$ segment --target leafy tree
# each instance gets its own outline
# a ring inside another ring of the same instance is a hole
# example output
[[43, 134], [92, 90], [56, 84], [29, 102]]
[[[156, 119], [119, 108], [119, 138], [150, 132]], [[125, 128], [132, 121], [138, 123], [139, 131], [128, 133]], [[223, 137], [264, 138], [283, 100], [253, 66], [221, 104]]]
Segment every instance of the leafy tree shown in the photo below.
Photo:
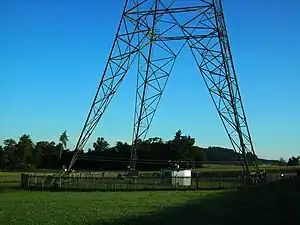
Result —
[[238, 153], [237, 153], [233, 150], [220, 147], [210, 146], [205, 150], [206, 160], [211, 161], [215, 161], [219, 163], [224, 162], [230, 163], [233, 162], [240, 163], [237, 161], [239, 157]]
[[286, 162], [281, 156], [279, 159], [280, 162], [286, 163]]
[[121, 158], [125, 158], [129, 159], [131, 152], [131, 147], [128, 143], [124, 142], [124, 143], [120, 141], [119, 140], [116, 144], [116, 148], [118, 152], [119, 157]]
[[46, 147], [45, 143], [49, 143], [45, 141], [39, 141], [41, 142], [37, 142], [33, 151], [33, 159], [35, 167], [38, 168], [43, 167], [42, 162], [43, 156], [44, 150], [45, 152]]
[[0, 169], [3, 169], [5, 165], [5, 157], [3, 148], [0, 144]]
[[59, 154], [59, 158], [61, 158], [62, 153], [65, 148], [66, 150], [68, 140], [69, 140], [67, 135], [67, 131], [66, 130], [60, 135], [59, 140], [59, 141], [61, 145], [59, 146], [60, 150]]
[[34, 163], [33, 162], [33, 154], [34, 144], [30, 137], [30, 135], [24, 134], [19, 139], [19, 141], [17, 145], [17, 156], [25, 165]]
[[[58, 154], [60, 150], [56, 143], [52, 141], [52, 142], [45, 141], [41, 141], [36, 143], [35, 150], [37, 154], [37, 157], [40, 161], [40, 166], [41, 164], [43, 168], [58, 168], [59, 166], [59, 154]], [[38, 157], [41, 156], [41, 158]]]
[[177, 160], [182, 161], [188, 161], [185, 163], [181, 163], [181, 167], [185, 167], [189, 168], [194, 164], [193, 161], [193, 153], [192, 148], [195, 143], [195, 138], [193, 138], [189, 135], [187, 136], [183, 136], [181, 130], [179, 129], [175, 134], [174, 138], [172, 142], [174, 153], [175, 151], [176, 158]]
[[109, 147], [109, 145], [107, 141], [102, 137], [98, 137], [96, 141], [96, 142], [93, 143], [94, 150], [97, 152], [102, 152], [106, 151]]
[[180, 129], [175, 133], [174, 140], [174, 141], [179, 140], [182, 138], [182, 132]]
[[3, 143], [4, 145], [3, 150], [9, 152], [16, 152], [17, 148], [16, 147], [17, 144], [15, 140], [11, 139], [6, 139], [6, 141], [5, 139]]
[[297, 157], [293, 157], [295, 156], [291, 157], [288, 161], [287, 165], [290, 166], [295, 166], [299, 165], [300, 156], [299, 158], [299, 156]]
[[192, 146], [191, 151], [192, 156], [195, 161], [199, 161], [204, 162], [206, 159], [205, 150], [203, 148], [196, 146]]
[[[173, 140], [165, 141], [159, 137], [152, 137], [147, 140], [143, 141], [141, 139], [137, 140], [137, 153], [138, 159], [137, 164], [137, 168], [141, 170], [159, 170], [175, 163], [179, 163], [182, 168], [201, 167], [205, 160], [210, 161], [227, 164], [233, 161], [236, 163], [239, 156], [234, 150], [218, 147], [201, 148], [195, 145], [195, 139], [188, 135], [183, 135], [180, 129], [175, 134]], [[39, 141], [35, 144], [31, 140], [29, 135], [23, 135], [17, 143], [12, 139], [8, 139], [4, 141], [2, 151], [0, 147], [0, 168], [11, 169], [20, 169], [29, 164], [37, 168], [58, 169], [65, 165], [69, 165], [74, 152], [66, 149], [68, 139], [66, 131], [60, 137], [59, 143], [44, 141]], [[74, 169], [83, 170], [124, 170], [128, 165], [131, 153], [132, 146], [124, 142], [118, 141], [115, 145], [110, 147], [108, 142], [102, 137], [98, 137], [93, 145], [93, 149], [90, 149], [86, 152], [79, 152], [85, 160], [78, 160], [74, 165]], [[289, 165], [295, 165], [299, 163], [299, 158], [292, 157], [289, 161]], [[260, 162], [268, 163], [268, 160], [259, 159]], [[253, 154], [248, 154], [249, 159], [253, 158]], [[279, 160], [273, 160], [272, 162], [279, 164]]]
[[163, 142], [162, 138], [158, 137], [153, 137], [155, 138], [149, 138], [149, 139], [145, 141], [145, 143], [152, 144], [156, 143], [163, 144]]
[[116, 148], [119, 153], [122, 149], [124, 145], [123, 142], [119, 141], [116, 143]]
[[286, 159], [285, 161], [281, 156], [279, 160], [279, 165], [283, 166], [286, 165], [287, 165]]
[[194, 145], [195, 141], [196, 140], [189, 135], [187, 136], [183, 136], [181, 130], [178, 130], [176, 133], [174, 138], [172, 142], [176, 150], [178, 155], [177, 156], [182, 159], [187, 159], [189, 158], [191, 154], [190, 153], [191, 147]]
[[4, 146], [3, 149], [4, 155], [4, 159], [5, 163], [4, 168], [7, 169], [11, 169], [16, 168], [18, 164], [16, 154], [17, 156], [17, 144], [15, 140], [11, 139], [7, 139], [3, 141]]

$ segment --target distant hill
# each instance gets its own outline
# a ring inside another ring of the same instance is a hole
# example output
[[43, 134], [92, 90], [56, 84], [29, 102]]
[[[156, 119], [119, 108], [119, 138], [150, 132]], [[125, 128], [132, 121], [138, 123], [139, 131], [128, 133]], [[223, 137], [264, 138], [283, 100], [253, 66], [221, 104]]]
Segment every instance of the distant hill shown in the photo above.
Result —
[[[234, 150], [221, 147], [213, 146], [206, 148], [202, 148], [205, 154], [205, 161], [213, 163], [224, 164], [239, 164], [238, 160], [239, 156]], [[258, 164], [262, 164], [279, 165], [281, 162], [278, 160], [272, 160], [266, 159], [258, 158], [256, 159]], [[250, 162], [253, 158], [253, 154], [248, 154], [247, 157]]]

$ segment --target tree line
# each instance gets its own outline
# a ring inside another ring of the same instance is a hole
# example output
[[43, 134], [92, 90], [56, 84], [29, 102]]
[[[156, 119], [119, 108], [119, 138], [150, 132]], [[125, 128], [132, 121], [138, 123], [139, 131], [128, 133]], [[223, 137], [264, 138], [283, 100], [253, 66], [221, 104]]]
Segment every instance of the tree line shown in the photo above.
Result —
[[[225, 163], [229, 162], [239, 164], [238, 160], [239, 154], [227, 148], [215, 147], [203, 148], [195, 145], [195, 139], [189, 135], [183, 135], [180, 129], [175, 134], [173, 139], [165, 141], [159, 137], [155, 137], [144, 140], [137, 140], [138, 144], [137, 153], [138, 158], [136, 167], [140, 170], [156, 170], [170, 166], [173, 163], [179, 164], [183, 168], [194, 168], [201, 167], [205, 162], [210, 161]], [[35, 143], [32, 141], [30, 135], [25, 134], [20, 137], [18, 141], [11, 139], [4, 140], [3, 146], [0, 146], [0, 169], [14, 170], [35, 169], [61, 169], [63, 165], [68, 166], [73, 156], [74, 152], [67, 148], [68, 136], [65, 130], [59, 137], [58, 143], [46, 141], [39, 141]], [[125, 170], [129, 164], [132, 146], [125, 142], [118, 141], [113, 147], [102, 137], [98, 137], [93, 144], [93, 147], [79, 153], [78, 159], [74, 165], [73, 169], [84, 170]], [[249, 162], [253, 161], [253, 155], [249, 154], [247, 156]]]

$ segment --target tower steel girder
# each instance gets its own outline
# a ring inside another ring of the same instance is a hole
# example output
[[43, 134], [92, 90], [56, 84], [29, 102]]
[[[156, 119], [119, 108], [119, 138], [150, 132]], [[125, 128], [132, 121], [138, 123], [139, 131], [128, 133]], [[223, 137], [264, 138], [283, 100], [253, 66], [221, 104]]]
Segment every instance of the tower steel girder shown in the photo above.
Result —
[[[176, 41], [181, 40], [185, 40], [183, 37], [171, 36], [171, 34], [180, 32], [180, 30], [175, 22], [168, 15], [168, 11], [160, 9], [161, 5], [159, 0], [155, 0], [154, 3], [150, 9], [136, 12], [133, 13], [140, 15], [146, 21], [148, 21], [149, 29], [148, 38], [145, 42], [149, 43], [146, 47], [141, 49], [138, 54], [138, 71], [136, 97], [132, 141], [132, 146], [130, 166], [134, 170], [138, 154], [136, 154], [140, 141], [145, 139], [160, 100], [177, 57], [186, 43], [187, 41], [176, 43], [176, 46], [170, 44], [170, 40]], [[138, 34], [141, 36], [144, 34]], [[173, 4], [171, 3], [169, 7]]]
[[235, 151], [241, 156], [239, 159], [244, 170], [249, 175], [249, 164], [247, 155], [250, 153], [254, 155], [252, 162], [256, 167], [255, 154], [246, 118], [238, 85], [225, 24], [221, 0], [199, 0], [197, 6], [188, 6], [186, 2], [184, 6], [178, 6], [176, 0], [127, 0], [124, 9], [115, 40], [91, 108], [77, 144], [75, 154], [70, 164], [69, 169], [73, 165], [79, 152], [83, 148], [125, 76], [135, 58], [138, 60], [137, 86], [132, 141], [131, 167], [135, 169], [139, 140], [143, 140], [146, 136], [176, 59], [185, 45], [189, 46], [191, 52], [206, 85], [229, 138]]
[[[78, 153], [82, 150], [96, 127], [123, 80], [134, 60], [140, 47], [140, 43], [144, 40], [138, 38], [139, 33], [149, 31], [144, 28], [138, 26], [140, 18], [133, 16], [127, 16], [126, 12], [133, 9], [127, 0], [126, 0], [124, 9], [110, 53], [101, 79], [94, 98], [91, 107], [84, 125], [76, 145], [74, 154], [68, 168], [70, 170], [78, 157]], [[134, 23], [131, 21], [139, 21]]]
[[[229, 138], [235, 151], [239, 153], [239, 159], [244, 170], [248, 174], [250, 174], [248, 157], [249, 153], [254, 156], [251, 163], [257, 168], [256, 158], [243, 106], [236, 75], [228, 39], [222, 7], [220, 0], [215, 0], [211, 6], [201, 14], [186, 23], [181, 25], [182, 30], [185, 35], [192, 37], [188, 40], [188, 44], [206, 85]], [[198, 35], [193, 35], [188, 31], [198, 25], [206, 27], [203, 29], [196, 29]], [[197, 38], [201, 34], [203, 38]]]

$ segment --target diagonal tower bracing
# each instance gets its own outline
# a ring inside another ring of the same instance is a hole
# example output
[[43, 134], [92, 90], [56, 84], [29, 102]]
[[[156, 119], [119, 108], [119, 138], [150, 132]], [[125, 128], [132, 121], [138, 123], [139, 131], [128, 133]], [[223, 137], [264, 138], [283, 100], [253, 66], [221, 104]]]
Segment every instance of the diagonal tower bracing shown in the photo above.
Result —
[[126, 0], [121, 19], [113, 45], [91, 108], [77, 143], [74, 156], [69, 166], [71, 168], [105, 111], [122, 82], [134, 60], [138, 62], [137, 84], [132, 141], [131, 168], [135, 168], [138, 157], [136, 153], [139, 144], [139, 140], [143, 140], [146, 136], [167, 82], [177, 58], [184, 46], [189, 48], [211, 97], [235, 151], [240, 153], [240, 162], [245, 172], [249, 173], [248, 163], [256, 165], [255, 156], [249, 163], [247, 154], [255, 155], [238, 85], [228, 38], [222, 7], [221, 0], [202, 0], [194, 1], [172, 0]]

